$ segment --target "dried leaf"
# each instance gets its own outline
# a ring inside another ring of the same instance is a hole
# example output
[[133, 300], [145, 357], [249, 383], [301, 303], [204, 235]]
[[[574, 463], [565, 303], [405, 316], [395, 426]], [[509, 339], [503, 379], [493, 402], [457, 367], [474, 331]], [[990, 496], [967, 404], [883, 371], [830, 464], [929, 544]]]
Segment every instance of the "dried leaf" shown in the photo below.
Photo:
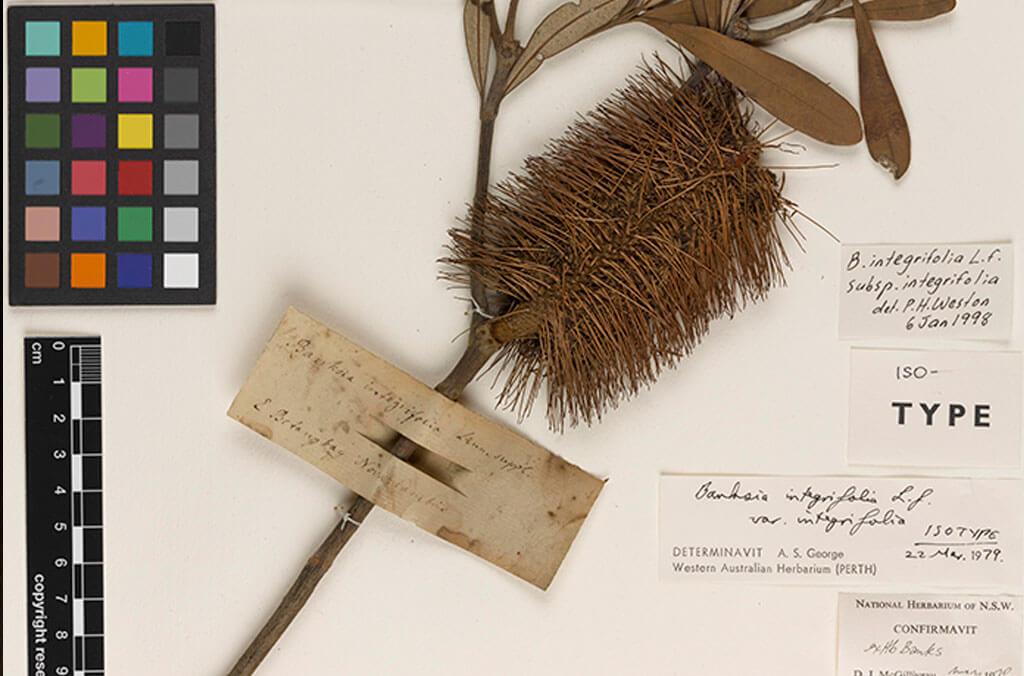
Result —
[[[703, 0], [705, 7], [705, 12], [707, 16], [707, 22], [706, 27], [710, 28], [717, 31], [721, 30], [722, 26], [721, 0]], [[697, 0], [698, 3], [702, 0]]]
[[738, 13], [745, 0], [723, 0], [724, 4], [723, 5], [722, 16], [723, 26], [733, 19]]
[[752, 19], [762, 18], [774, 15], [791, 9], [808, 1], [806, 0], [754, 0], [745, 13], [746, 17]]
[[693, 0], [692, 4], [695, 13], [695, 17], [697, 22], [696, 25], [706, 27], [709, 25], [709, 19], [706, 5], [704, 0]]
[[510, 75], [506, 92], [510, 92], [534, 72], [546, 60], [595, 33], [605, 26], [618, 15], [621, 10], [629, 4], [629, 0], [579, 0], [579, 2], [568, 2], [557, 7], [541, 22], [531, 36]]
[[688, 25], [697, 25], [697, 18], [692, 0], [679, 0], [681, 1], [668, 5], [664, 5], [646, 12], [645, 17], [662, 21], [669, 23], [682, 23]]
[[889, 75], [882, 55], [875, 38], [867, 12], [857, 0], [853, 0], [852, 8], [855, 19], [858, 45], [860, 101], [867, 145], [873, 159], [892, 173], [895, 179], [899, 179], [908, 169], [911, 158], [911, 142], [909, 128], [895, 89]]
[[[953, 11], [956, 6], [956, 0], [873, 0], [869, 2], [865, 2], [862, 6], [869, 19], [880, 21], [913, 21], [929, 19]], [[854, 11], [852, 6], [827, 15], [823, 18], [854, 18]]]
[[491, 35], [488, 22], [488, 18], [482, 8], [482, 0], [466, 0], [464, 11], [464, 29], [467, 52], [474, 80], [479, 92], [483, 95], [487, 77], [491, 46]]
[[839, 145], [852, 145], [860, 141], [862, 137], [859, 114], [844, 98], [815, 76], [792, 63], [757, 48], [704, 28], [647, 20], [651, 25], [680, 44], [740, 88], [750, 97], [783, 122], [821, 142]]

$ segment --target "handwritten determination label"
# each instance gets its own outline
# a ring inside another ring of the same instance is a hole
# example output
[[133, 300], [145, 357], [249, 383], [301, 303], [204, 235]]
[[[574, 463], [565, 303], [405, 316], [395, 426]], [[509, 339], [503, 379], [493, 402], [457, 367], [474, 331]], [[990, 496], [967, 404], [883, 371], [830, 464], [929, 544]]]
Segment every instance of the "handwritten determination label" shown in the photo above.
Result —
[[1016, 480], [907, 479], [863, 477], [785, 477], [666, 475], [660, 478], [659, 521], [659, 568], [662, 580], [748, 581], [829, 585], [878, 585], [898, 583], [921, 585], [1020, 588], [1024, 574], [1022, 555], [1024, 484]]
[[837, 676], [929, 675], [956, 676], [1019, 676], [1022, 672], [1022, 652], [1024, 648], [1021, 598], [1012, 596], [951, 596], [896, 594], [839, 594]]
[[848, 459], [852, 465], [1018, 468], [1021, 460], [1022, 362], [1021, 353], [1003, 352], [852, 349], [851, 354]]
[[[227, 414], [310, 463], [373, 503], [541, 588], [547, 588], [603, 486], [603, 482], [508, 429], [466, 409], [297, 310], [290, 307]], [[431, 452], [432, 457], [415, 466], [385, 451], [400, 433]]]
[[1012, 328], [1013, 252], [1012, 242], [983, 244], [867, 245], [843, 245], [839, 309], [839, 338], [914, 337], [1007, 340]]

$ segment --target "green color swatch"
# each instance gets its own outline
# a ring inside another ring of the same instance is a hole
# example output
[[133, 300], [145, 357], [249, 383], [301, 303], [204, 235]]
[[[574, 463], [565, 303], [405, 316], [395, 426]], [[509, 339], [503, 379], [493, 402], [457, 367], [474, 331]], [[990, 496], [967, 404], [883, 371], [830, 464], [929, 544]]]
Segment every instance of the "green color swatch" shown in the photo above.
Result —
[[152, 241], [152, 207], [118, 207], [118, 241]]
[[60, 115], [35, 113], [25, 115], [25, 148], [60, 148]]
[[107, 101], [107, 81], [106, 68], [72, 68], [72, 103], [102, 103]]

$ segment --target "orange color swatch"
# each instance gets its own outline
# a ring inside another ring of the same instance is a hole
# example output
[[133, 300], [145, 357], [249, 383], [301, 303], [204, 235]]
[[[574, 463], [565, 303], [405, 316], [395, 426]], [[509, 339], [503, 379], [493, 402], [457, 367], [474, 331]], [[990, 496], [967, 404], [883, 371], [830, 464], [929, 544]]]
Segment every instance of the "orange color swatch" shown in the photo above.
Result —
[[78, 253], [71, 255], [71, 287], [76, 288], [106, 288], [106, 254], [92, 254]]

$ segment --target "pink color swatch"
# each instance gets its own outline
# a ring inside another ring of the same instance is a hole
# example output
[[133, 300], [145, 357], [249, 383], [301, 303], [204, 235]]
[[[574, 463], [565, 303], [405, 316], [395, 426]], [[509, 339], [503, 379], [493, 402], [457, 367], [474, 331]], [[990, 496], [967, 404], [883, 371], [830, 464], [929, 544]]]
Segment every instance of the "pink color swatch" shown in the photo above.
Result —
[[153, 75], [152, 68], [144, 67], [123, 67], [118, 69], [118, 98], [120, 102], [149, 102], [153, 100], [152, 94], [153, 86]]
[[25, 241], [60, 241], [60, 208], [55, 206], [25, 207]]

